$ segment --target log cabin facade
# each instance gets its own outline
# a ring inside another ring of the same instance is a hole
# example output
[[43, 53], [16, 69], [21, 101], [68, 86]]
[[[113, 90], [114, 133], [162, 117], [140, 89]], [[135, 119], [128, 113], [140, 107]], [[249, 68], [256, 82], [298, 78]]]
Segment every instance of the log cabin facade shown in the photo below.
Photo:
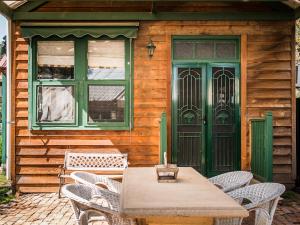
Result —
[[[130, 166], [152, 166], [159, 163], [160, 143], [159, 121], [163, 111], [167, 116], [168, 160], [183, 166], [192, 166], [207, 176], [233, 170], [249, 170], [251, 160], [249, 130], [249, 119], [263, 116], [268, 111], [273, 112], [273, 180], [293, 187], [295, 180], [296, 159], [295, 112], [295, 15], [297, 11], [292, 7], [293, 1], [283, 2], [279, 1], [269, 2], [251, 1], [247, 2], [159, 1], [95, 1], [87, 2], [50, 0], [26, 2], [14, 9], [2, 4], [2, 11], [12, 18], [11, 25], [11, 122], [10, 136], [11, 178], [18, 192], [48, 192], [57, 191], [59, 166], [63, 163], [65, 151], [109, 151], [113, 148], [128, 154]], [[153, 56], [149, 56], [147, 46], [151, 40], [156, 47]]]

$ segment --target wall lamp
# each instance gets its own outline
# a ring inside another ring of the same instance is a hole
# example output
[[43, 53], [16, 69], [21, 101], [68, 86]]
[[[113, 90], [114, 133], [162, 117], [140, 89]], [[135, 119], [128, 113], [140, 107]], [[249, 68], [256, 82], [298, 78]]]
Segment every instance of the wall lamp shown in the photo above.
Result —
[[151, 39], [152, 38], [150, 38], [148, 43], [146, 47], [148, 49], [148, 53], [149, 57], [152, 57], [154, 53], [156, 47]]

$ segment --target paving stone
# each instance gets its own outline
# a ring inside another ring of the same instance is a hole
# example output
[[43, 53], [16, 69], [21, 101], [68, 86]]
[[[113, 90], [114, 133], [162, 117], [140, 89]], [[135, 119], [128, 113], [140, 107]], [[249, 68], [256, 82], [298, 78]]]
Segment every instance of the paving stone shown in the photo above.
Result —
[[[65, 198], [58, 199], [58, 195], [54, 193], [49, 194], [28, 194], [19, 196], [17, 200], [7, 204], [0, 205], [0, 225], [9, 225], [11, 224], [20, 225], [76, 225], [73, 211], [69, 200]], [[300, 225], [300, 200], [294, 200], [285, 201], [285, 200], [281, 201], [278, 207], [274, 217], [273, 225]], [[107, 222], [99, 221], [90, 223], [93, 225], [108, 225]], [[244, 223], [244, 225], [251, 225], [251, 223]]]

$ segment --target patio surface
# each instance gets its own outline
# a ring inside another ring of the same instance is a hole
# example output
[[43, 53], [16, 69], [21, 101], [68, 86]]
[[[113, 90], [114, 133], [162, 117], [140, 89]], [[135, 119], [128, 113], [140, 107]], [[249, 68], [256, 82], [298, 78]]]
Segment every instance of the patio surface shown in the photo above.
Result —
[[[0, 205], [0, 224], [11, 225], [13, 224], [28, 225], [30, 224], [35, 225], [41, 224], [40, 225], [54, 224], [61, 225], [75, 225], [74, 217], [71, 206], [68, 200], [65, 198], [58, 199], [57, 194], [53, 193], [51, 194], [28, 194], [19, 196], [15, 201], [5, 205]], [[294, 200], [285, 200], [281, 201], [277, 210], [274, 218], [273, 225], [287, 225], [300, 224], [300, 199], [296, 199]], [[96, 225], [97, 224], [106, 225], [106, 223], [102, 222], [94, 223], [92, 224]]]

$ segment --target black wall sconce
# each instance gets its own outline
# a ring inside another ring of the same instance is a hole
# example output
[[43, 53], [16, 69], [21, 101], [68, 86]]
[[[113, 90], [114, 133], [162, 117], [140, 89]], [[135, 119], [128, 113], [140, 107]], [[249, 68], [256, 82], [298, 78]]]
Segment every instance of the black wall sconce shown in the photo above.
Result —
[[156, 47], [151, 39], [152, 38], [150, 38], [148, 43], [146, 47], [148, 49], [148, 53], [149, 57], [152, 57], [154, 53]]

